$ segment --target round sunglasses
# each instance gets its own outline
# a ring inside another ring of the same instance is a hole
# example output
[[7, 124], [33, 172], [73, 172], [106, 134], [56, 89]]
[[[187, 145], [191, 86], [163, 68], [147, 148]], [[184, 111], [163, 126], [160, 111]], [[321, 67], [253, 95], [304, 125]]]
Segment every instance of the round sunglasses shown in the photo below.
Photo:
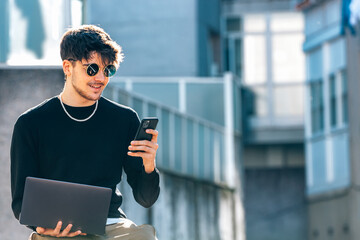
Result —
[[[93, 64], [84, 64], [82, 65], [86, 67], [86, 72], [88, 76], [94, 76], [99, 72], [100, 66], [95, 63], [91, 63]], [[112, 77], [116, 72], [116, 68], [115, 66], [110, 64], [105, 67], [104, 66], [103, 72], [105, 77]], [[71, 59], [67, 59], [70, 61], [75, 61], [77, 60]]]

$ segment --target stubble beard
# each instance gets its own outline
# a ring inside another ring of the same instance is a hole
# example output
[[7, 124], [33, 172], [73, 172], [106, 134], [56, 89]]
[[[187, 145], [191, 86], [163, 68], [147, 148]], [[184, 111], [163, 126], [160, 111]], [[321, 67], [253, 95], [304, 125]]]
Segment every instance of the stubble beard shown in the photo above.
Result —
[[100, 99], [101, 95], [102, 92], [99, 92], [101, 93], [97, 96], [99, 97], [93, 97], [88, 94], [84, 91], [82, 90], [73, 83], [75, 82], [72, 82], [72, 85], [74, 89], [79, 95], [87, 100], [92, 101], [96, 101]]

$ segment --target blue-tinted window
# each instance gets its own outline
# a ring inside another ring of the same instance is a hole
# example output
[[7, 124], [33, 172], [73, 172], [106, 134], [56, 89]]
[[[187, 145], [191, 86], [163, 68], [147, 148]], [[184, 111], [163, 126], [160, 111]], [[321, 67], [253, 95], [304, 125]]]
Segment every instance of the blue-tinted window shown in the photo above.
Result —
[[329, 78], [329, 86], [330, 106], [330, 119], [331, 127], [336, 127], [337, 123], [337, 107], [336, 88], [336, 76], [333, 74], [331, 74]]
[[321, 80], [317, 80], [310, 83], [311, 99], [311, 119], [312, 133], [314, 134], [323, 131], [324, 127], [324, 114], [323, 93], [323, 84]]
[[343, 122], [346, 123], [348, 122], [348, 92], [347, 79], [347, 75], [345, 70], [341, 72], [341, 76], [342, 90], [342, 95], [341, 93], [342, 101], [342, 107], [343, 113], [342, 111], [343, 118]]

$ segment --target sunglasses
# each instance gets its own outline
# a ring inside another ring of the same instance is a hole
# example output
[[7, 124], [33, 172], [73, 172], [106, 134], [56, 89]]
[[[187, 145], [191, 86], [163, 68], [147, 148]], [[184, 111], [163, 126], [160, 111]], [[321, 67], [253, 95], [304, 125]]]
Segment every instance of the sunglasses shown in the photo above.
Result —
[[[91, 63], [93, 64], [84, 64], [82, 65], [86, 67], [86, 72], [88, 76], [94, 76], [99, 72], [100, 66], [95, 63]], [[106, 65], [108, 66], [104, 67], [103, 72], [105, 77], [112, 77], [116, 72], [116, 67], [113, 65]], [[67, 59], [70, 61], [75, 61], [77, 60], [71, 59]]]

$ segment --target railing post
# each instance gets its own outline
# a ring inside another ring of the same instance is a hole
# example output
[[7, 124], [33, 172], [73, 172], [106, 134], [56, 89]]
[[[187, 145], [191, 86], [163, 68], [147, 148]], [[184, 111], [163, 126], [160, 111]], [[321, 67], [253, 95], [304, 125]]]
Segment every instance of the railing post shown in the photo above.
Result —
[[129, 92], [132, 92], [133, 88], [133, 84], [131, 79], [126, 79], [125, 82], [125, 90]]
[[180, 79], [179, 83], [179, 108], [180, 112], [185, 113], [186, 113], [187, 109], [187, 99], [186, 94], [187, 96], [186, 89], [186, 81], [184, 79]]
[[235, 150], [234, 141], [234, 112], [233, 81], [233, 77], [231, 73], [225, 73], [224, 78], [224, 104], [225, 104], [224, 108], [225, 130], [225, 166], [224, 170], [225, 170], [226, 181], [229, 186], [234, 187], [235, 183], [234, 175], [235, 167], [235, 153], [234, 148]]

